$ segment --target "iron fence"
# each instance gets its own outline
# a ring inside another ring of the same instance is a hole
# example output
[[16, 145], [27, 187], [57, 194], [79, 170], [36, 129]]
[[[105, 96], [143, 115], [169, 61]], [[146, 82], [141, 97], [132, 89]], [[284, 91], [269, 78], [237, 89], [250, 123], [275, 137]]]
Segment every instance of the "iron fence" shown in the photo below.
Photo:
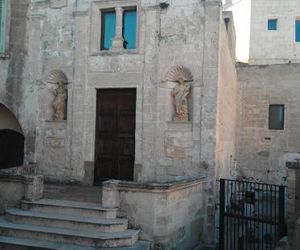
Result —
[[277, 241], [281, 239], [286, 233], [285, 210], [285, 186], [267, 184], [245, 181], [222, 179], [220, 181], [220, 205], [219, 238], [219, 250], [270, 250], [275, 248]]

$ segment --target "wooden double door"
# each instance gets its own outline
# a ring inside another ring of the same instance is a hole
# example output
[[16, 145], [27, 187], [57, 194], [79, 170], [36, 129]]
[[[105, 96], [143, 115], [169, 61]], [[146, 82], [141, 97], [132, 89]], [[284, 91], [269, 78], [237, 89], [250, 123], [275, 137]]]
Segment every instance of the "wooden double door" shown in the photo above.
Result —
[[103, 89], [97, 91], [97, 108], [96, 131], [95, 156], [95, 165], [94, 178], [95, 184], [100, 183], [105, 180], [111, 179], [126, 180], [133, 181], [135, 153], [135, 134], [136, 112], [136, 89]]

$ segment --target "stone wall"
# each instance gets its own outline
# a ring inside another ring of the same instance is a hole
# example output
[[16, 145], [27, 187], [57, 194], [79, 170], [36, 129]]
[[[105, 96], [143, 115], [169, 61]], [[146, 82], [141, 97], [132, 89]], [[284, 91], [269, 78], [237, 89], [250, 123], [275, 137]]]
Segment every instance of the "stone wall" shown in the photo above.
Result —
[[[241, 86], [241, 93], [239, 107], [238, 129], [237, 133], [238, 137], [237, 148], [237, 168], [240, 176], [264, 182], [279, 184], [286, 184], [287, 173], [286, 164], [287, 161], [293, 161], [299, 157], [300, 145], [299, 128], [300, 124], [299, 119], [300, 115], [299, 110], [299, 97], [300, 91], [298, 87], [299, 81], [300, 64], [284, 64], [286, 65], [254, 66], [250, 66], [242, 65], [238, 66], [238, 79]], [[269, 104], [285, 104], [285, 125], [284, 130], [268, 130], [268, 118]]]
[[299, 221], [300, 223], [299, 217], [300, 219], [300, 169], [299, 160], [295, 161], [293, 161], [285, 163], [288, 170], [288, 177], [287, 181], [288, 187], [287, 212], [288, 237], [289, 239], [291, 249], [297, 249], [297, 245], [298, 247], [300, 242], [299, 240], [300, 232]]
[[37, 162], [40, 173], [44, 174], [47, 181], [67, 181], [71, 180], [72, 170], [70, 167], [70, 155], [72, 151], [70, 147], [71, 143], [70, 135], [71, 135], [72, 122], [67, 122], [72, 113], [72, 102], [68, 101], [67, 114], [67, 121], [63, 121], [53, 122], [53, 116], [52, 103], [54, 99], [54, 91], [57, 86], [54, 82], [49, 82], [49, 78], [53, 74], [61, 72], [67, 80], [66, 84], [68, 100], [72, 100], [73, 96], [73, 79], [74, 37], [73, 18], [72, 14], [74, 1], [31, 1], [30, 10], [28, 15], [29, 19], [28, 23], [28, 33], [30, 34], [28, 39], [29, 47], [26, 69], [27, 74], [26, 77], [38, 84], [38, 92], [36, 93], [38, 114], [37, 121], [35, 161]]
[[7, 1], [6, 40], [6, 49], [4, 54], [0, 54], [0, 102], [4, 105], [15, 115], [21, 126], [25, 137], [25, 162], [30, 162], [34, 161], [35, 141], [37, 109], [37, 105], [36, 101], [37, 95], [35, 95], [37, 88], [36, 82], [28, 81], [24, 85], [24, 78], [26, 70], [26, 59], [28, 54], [27, 31], [27, 17], [29, 6], [29, 0], [20, 1], [16, 0], [9, 0]]
[[162, 249], [166, 250], [173, 249], [192, 249], [208, 242], [209, 238], [206, 223], [206, 199], [203, 192], [206, 185], [205, 177], [200, 178], [188, 179], [166, 183], [153, 183], [141, 184], [129, 182], [104, 182], [102, 189], [102, 201], [105, 206], [110, 207], [119, 207], [121, 212], [129, 218], [130, 227], [139, 228], [142, 230], [141, 238], [152, 242], [153, 249]]
[[3, 214], [7, 208], [18, 206], [21, 200], [23, 199], [31, 201], [40, 199], [43, 195], [43, 187], [44, 181], [43, 176], [37, 175], [35, 174], [36, 170], [34, 166], [27, 166], [25, 167], [17, 167], [4, 170], [0, 170], [0, 189], [3, 191], [0, 194], [0, 214]]
[[219, 76], [218, 91], [218, 102], [217, 125], [217, 132], [216, 155], [217, 159], [216, 170], [216, 178], [230, 178], [235, 176], [235, 151], [237, 120], [237, 108], [239, 88], [235, 66], [234, 50], [235, 46], [235, 38], [233, 16], [229, 13], [224, 13], [222, 17], [227, 19], [227, 24], [224, 22], [221, 27], [220, 48]]
[[295, 162], [287, 162], [288, 174], [288, 181], [287, 179], [288, 187], [288, 217], [293, 219], [298, 218], [299, 215], [300, 217], [300, 167], [299, 163]]

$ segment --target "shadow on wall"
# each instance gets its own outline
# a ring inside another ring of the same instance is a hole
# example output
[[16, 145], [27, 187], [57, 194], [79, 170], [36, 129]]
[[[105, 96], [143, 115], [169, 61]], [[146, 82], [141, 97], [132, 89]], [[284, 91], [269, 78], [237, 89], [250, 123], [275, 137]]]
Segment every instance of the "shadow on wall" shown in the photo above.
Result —
[[23, 132], [20, 125], [18, 121], [11, 111], [8, 110], [4, 105], [0, 104], [0, 169], [3, 169], [22, 165], [24, 157], [24, 139]]

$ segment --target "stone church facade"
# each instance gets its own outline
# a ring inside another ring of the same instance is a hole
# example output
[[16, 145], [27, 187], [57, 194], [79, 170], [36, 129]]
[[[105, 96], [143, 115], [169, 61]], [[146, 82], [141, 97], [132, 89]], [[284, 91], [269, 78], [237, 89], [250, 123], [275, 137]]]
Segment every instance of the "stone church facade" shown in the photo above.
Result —
[[[3, 84], [2, 101], [17, 117], [24, 129], [26, 150], [25, 162], [38, 163], [40, 171], [50, 179], [93, 182], [93, 172], [95, 157], [95, 144], [97, 89], [136, 89], [136, 116], [134, 181], [150, 181], [169, 176], [196, 175], [200, 173], [214, 174], [213, 168], [215, 159], [214, 152], [217, 134], [217, 89], [220, 79], [218, 67], [221, 62], [220, 53], [220, 35], [221, 6], [215, 1], [199, 4], [197, 0], [184, 3], [175, 1], [166, 9], [161, 8], [156, 1], [114, 1], [29, 1], [22, 6], [11, 8], [10, 16], [18, 15], [22, 8], [27, 21], [22, 23], [22, 17], [12, 18], [10, 26], [9, 43], [14, 44], [14, 35], [25, 40], [23, 47], [11, 46], [7, 49], [8, 57], [3, 56], [2, 79], [9, 87]], [[135, 49], [116, 48], [111, 51], [100, 51], [100, 35], [99, 10], [113, 9], [117, 7], [126, 8], [135, 6], [137, 13], [137, 45]], [[188, 82], [191, 88], [189, 96], [189, 119], [182, 123], [173, 122], [174, 110], [171, 93], [176, 84], [176, 74], [189, 74]], [[58, 79], [64, 81], [67, 91], [66, 119], [54, 121], [52, 103], [54, 99], [55, 83]], [[20, 95], [20, 103], [10, 101], [9, 95]], [[14, 66], [13, 55], [18, 59], [21, 53], [23, 62], [18, 60], [18, 66]], [[8, 77], [11, 71], [17, 71], [15, 78]], [[207, 24], [215, 28], [204, 29]], [[14, 19], [19, 19], [15, 26]], [[17, 28], [21, 29], [23, 33], [18, 32]]]
[[[297, 93], [294, 88], [298, 74], [298, 65], [270, 66], [254, 66], [236, 65], [234, 20], [231, 11], [223, 11], [222, 2], [214, 0], [176, 0], [168, 1], [146, 0], [5, 0], [6, 20], [2, 33], [5, 37], [0, 64], [0, 103], [10, 110], [19, 123], [19, 131], [24, 137], [24, 165], [36, 165], [37, 173], [44, 176], [45, 182], [84, 185], [93, 185], [108, 179], [118, 179], [103, 185], [102, 202], [107, 206], [118, 207], [130, 217], [131, 224], [142, 229], [142, 237], [166, 248], [189, 249], [200, 244], [213, 244], [215, 239], [216, 204], [218, 199], [217, 178], [249, 177], [264, 172], [251, 166], [273, 166], [265, 171], [281, 171], [274, 162], [280, 157], [278, 152], [294, 153], [299, 152], [297, 123], [291, 120], [287, 123], [291, 130], [281, 132], [279, 138], [266, 128], [268, 102], [279, 104], [287, 103], [295, 113], [288, 114], [293, 120], [297, 114]], [[135, 47], [127, 49], [122, 36], [125, 29], [125, 12], [133, 10], [136, 14]], [[115, 13], [115, 33], [109, 50], [104, 49], [105, 13]], [[286, 82], [284, 100], [278, 98], [282, 91], [280, 78]], [[274, 182], [278, 180], [270, 177], [267, 181]], [[180, 98], [176, 99], [177, 93], [183, 93]], [[284, 172], [280, 172], [280, 178], [284, 178]], [[150, 210], [147, 216], [142, 211]], [[284, 161], [280, 167], [284, 168]]]

